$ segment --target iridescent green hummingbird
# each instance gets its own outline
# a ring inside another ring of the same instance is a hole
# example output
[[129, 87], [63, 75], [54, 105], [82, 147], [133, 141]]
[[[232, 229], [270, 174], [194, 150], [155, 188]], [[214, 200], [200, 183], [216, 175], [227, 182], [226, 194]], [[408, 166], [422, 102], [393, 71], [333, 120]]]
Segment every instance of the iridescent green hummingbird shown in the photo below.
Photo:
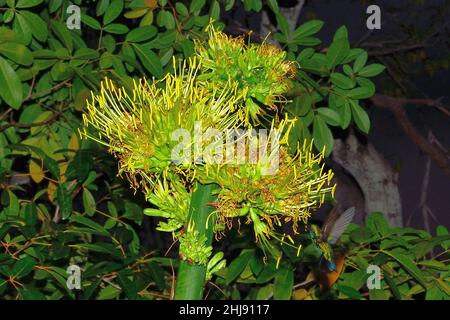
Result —
[[339, 214], [336, 205], [332, 210], [321, 229], [314, 225], [309, 228], [310, 237], [312, 241], [322, 254], [319, 263], [319, 269], [323, 271], [336, 271], [335, 254], [334, 256], [333, 248], [338, 240], [354, 217], [355, 213], [355, 208], [353, 207], [349, 208], [341, 214]]

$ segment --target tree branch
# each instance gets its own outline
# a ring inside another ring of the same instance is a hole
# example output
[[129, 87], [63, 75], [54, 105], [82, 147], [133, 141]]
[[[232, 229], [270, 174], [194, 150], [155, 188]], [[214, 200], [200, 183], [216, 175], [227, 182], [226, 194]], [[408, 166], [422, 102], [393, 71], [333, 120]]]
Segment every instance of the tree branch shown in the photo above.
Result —
[[446, 175], [450, 177], [450, 164], [447, 155], [439, 149], [435, 148], [426, 138], [421, 135], [408, 118], [406, 111], [404, 107], [408, 104], [413, 104], [434, 105], [436, 100], [426, 99], [414, 99], [398, 98], [377, 94], [370, 99], [375, 106], [386, 109], [392, 112], [396, 119], [399, 125], [408, 137], [426, 154], [441, 168]]
[[8, 123], [0, 127], [0, 132], [2, 132], [7, 129], [11, 127], [24, 128], [29, 128], [33, 127], [42, 126], [50, 124], [55, 120], [61, 115], [62, 111], [60, 111], [55, 113], [48, 119], [43, 121], [27, 124], [25, 124], [19, 123], [11, 119], [10, 123]]

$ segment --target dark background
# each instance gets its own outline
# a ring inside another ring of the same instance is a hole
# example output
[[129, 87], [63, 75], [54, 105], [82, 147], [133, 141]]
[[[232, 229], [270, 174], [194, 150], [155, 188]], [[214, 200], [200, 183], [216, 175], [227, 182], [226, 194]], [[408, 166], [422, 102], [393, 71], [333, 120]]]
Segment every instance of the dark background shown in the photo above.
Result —
[[[403, 92], [399, 95], [411, 98], [421, 98], [440, 99], [447, 110], [450, 102], [450, 87], [448, 62], [436, 67], [430, 74], [425, 66], [426, 62], [448, 60], [450, 56], [449, 43], [450, 1], [387, 1], [315, 0], [305, 2], [298, 19], [297, 26], [311, 19], [320, 19], [326, 23], [318, 35], [325, 45], [331, 41], [335, 30], [342, 25], [347, 25], [352, 46], [359, 44], [371, 53], [363, 44], [381, 44], [372, 51], [384, 50], [384, 42], [405, 39], [405, 48], [399, 47], [392, 50], [398, 50], [398, 54], [393, 55], [394, 59], [400, 59], [409, 54], [422, 51], [426, 54], [425, 61], [418, 61], [402, 76], [408, 88], [407, 92]], [[371, 129], [368, 139], [393, 167], [399, 174], [399, 187], [401, 198], [403, 225], [424, 229], [425, 228], [420, 206], [420, 199], [426, 164], [428, 157], [409, 139], [398, 125], [392, 113], [386, 110], [369, 105], [368, 111], [371, 122]], [[432, 160], [427, 194], [427, 204], [431, 211], [429, 221], [432, 232], [440, 224], [450, 227], [450, 179]], [[425, 138], [429, 129], [446, 149], [450, 143], [450, 118], [437, 110], [428, 106], [407, 104], [407, 113], [410, 120]], [[254, 30], [260, 30], [262, 14], [256, 13], [251, 14], [245, 13], [241, 4], [241, 10], [228, 17], [227, 32], [238, 33], [242, 26]], [[381, 7], [381, 30], [368, 31], [366, 24], [366, 8], [373, 3]], [[440, 31], [433, 39], [413, 40], [418, 35], [425, 32], [433, 25]], [[377, 80], [377, 90], [389, 90], [397, 86], [392, 79]], [[296, 5], [297, 0], [280, 1], [280, 7], [291, 8]], [[405, 49], [410, 45], [423, 41], [423, 45], [411, 50]]]

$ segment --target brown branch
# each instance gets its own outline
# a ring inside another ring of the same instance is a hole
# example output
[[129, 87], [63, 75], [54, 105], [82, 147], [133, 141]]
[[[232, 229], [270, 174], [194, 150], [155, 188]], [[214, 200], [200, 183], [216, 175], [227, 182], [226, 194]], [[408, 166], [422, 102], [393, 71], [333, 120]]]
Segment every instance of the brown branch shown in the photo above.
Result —
[[8, 123], [0, 127], [0, 132], [2, 132], [7, 129], [11, 127], [24, 128], [30, 128], [34, 127], [47, 125], [52, 123], [55, 120], [61, 115], [62, 111], [58, 111], [60, 112], [56, 112], [48, 119], [43, 121], [27, 124], [25, 124], [19, 123], [11, 119], [10, 123]]
[[406, 111], [404, 107], [408, 104], [416, 103], [415, 104], [433, 105], [435, 102], [429, 99], [414, 99], [398, 98], [377, 94], [370, 99], [375, 106], [389, 110], [393, 113], [399, 125], [408, 137], [426, 154], [441, 168], [446, 175], [450, 177], [450, 164], [447, 155], [439, 149], [435, 148], [426, 138], [421, 135], [408, 118]]
[[406, 45], [390, 49], [383, 50], [377, 51], [370, 51], [368, 52], [369, 56], [382, 56], [389, 55], [400, 52], [406, 52], [425, 48], [426, 47], [432, 47], [432, 43], [428, 45], [426, 44], [419, 43], [417, 44]]
[[431, 159], [428, 157], [426, 161], [423, 180], [422, 183], [420, 201], [419, 205], [421, 210], [422, 215], [425, 229], [427, 232], [431, 234], [431, 230], [429, 220], [428, 211], [427, 198], [429, 187], [430, 176], [431, 166]]

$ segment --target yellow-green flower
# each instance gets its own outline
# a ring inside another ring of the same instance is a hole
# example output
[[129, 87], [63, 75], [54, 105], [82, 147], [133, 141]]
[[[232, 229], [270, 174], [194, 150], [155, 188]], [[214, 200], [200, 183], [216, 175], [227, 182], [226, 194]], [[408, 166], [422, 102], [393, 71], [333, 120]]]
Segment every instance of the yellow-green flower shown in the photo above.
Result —
[[[141, 185], [150, 189], [161, 176], [172, 170], [176, 172], [192, 168], [193, 161], [188, 160], [181, 163], [174, 164], [172, 152], [179, 143], [172, 135], [176, 130], [184, 130], [193, 137], [195, 133], [196, 123], [201, 122], [201, 129], [206, 130], [209, 126], [221, 130], [225, 130], [237, 124], [238, 118], [231, 112], [234, 108], [236, 98], [233, 94], [234, 89], [229, 86], [217, 88], [206, 88], [195, 80], [200, 64], [198, 60], [194, 59], [189, 62], [185, 61], [177, 68], [178, 72], [174, 75], [169, 74], [163, 79], [149, 84], [145, 78], [135, 81], [132, 93], [127, 93], [124, 88], [116, 87], [110, 79], [105, 79], [101, 84], [101, 89], [99, 94], [92, 93], [92, 99], [87, 105], [87, 112], [83, 114], [84, 128], [79, 132], [82, 137], [90, 138], [108, 147], [110, 153], [118, 159], [119, 165], [119, 174], [124, 173], [130, 181], [133, 189]], [[88, 131], [88, 127], [93, 127], [95, 131]]]
[[187, 220], [191, 196], [182, 182], [176, 174], [169, 174], [169, 179], [159, 179], [153, 189], [146, 192], [146, 200], [153, 204], [157, 208], [150, 208], [144, 209], [144, 214], [151, 216], [164, 218], [166, 221], [160, 221], [156, 230], [167, 232], [175, 232], [184, 227]]
[[[225, 227], [232, 228], [233, 219], [243, 217], [246, 224], [253, 224], [256, 240], [271, 251], [269, 239], [274, 238], [281, 241], [283, 236], [276, 233], [276, 226], [281, 226], [282, 223], [291, 223], [294, 234], [299, 232], [299, 225], [305, 226], [311, 216], [311, 212], [323, 204], [327, 195], [333, 196], [336, 185], [332, 185], [331, 181], [333, 174], [331, 170], [325, 171], [323, 160], [325, 150], [317, 155], [313, 153], [313, 142], [305, 143], [297, 149], [297, 153], [293, 156], [289, 155], [287, 142], [289, 131], [292, 126], [292, 121], [286, 120], [281, 122], [277, 128], [281, 134], [278, 141], [279, 147], [273, 149], [271, 145], [267, 145], [268, 155], [255, 161], [248, 161], [215, 166], [205, 165], [199, 174], [206, 183], [214, 181], [221, 187], [218, 196], [215, 213], [217, 217], [217, 224], [216, 229], [221, 233]], [[267, 174], [267, 167], [275, 164], [266, 162], [278, 157], [277, 170]], [[246, 138], [246, 149], [255, 143], [255, 137], [248, 134]]]
[[241, 120], [248, 122], [250, 118], [257, 123], [265, 114], [267, 109], [277, 110], [277, 104], [287, 102], [283, 95], [292, 87], [292, 79], [296, 69], [294, 63], [286, 59], [286, 52], [267, 42], [260, 44], [251, 43], [245, 44], [243, 37], [229, 37], [225, 33], [216, 30], [211, 23], [208, 27], [209, 37], [208, 41], [195, 41], [195, 52], [203, 61], [201, 68], [202, 73], [198, 78], [204, 80], [206, 85], [225, 87], [231, 84], [236, 87], [236, 96], [241, 97], [237, 112]]

